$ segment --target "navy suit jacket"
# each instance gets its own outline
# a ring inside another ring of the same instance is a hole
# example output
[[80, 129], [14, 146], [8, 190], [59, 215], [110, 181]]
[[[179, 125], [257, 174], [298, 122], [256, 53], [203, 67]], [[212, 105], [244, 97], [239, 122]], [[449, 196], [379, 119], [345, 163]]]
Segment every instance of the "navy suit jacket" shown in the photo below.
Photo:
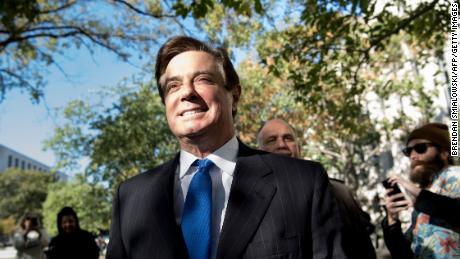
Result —
[[[322, 166], [316, 162], [296, 159], [251, 149], [240, 142], [237, 161], [223, 225], [217, 251], [217, 258], [346, 258], [343, 251], [341, 234], [342, 226], [338, 207], [332, 194], [328, 178]], [[131, 178], [119, 185], [117, 193], [113, 200], [112, 220], [107, 255], [106, 259], [188, 258], [180, 227], [176, 223], [175, 218], [173, 194], [174, 190], [174, 175], [179, 162], [178, 154], [174, 159], [156, 168]]]

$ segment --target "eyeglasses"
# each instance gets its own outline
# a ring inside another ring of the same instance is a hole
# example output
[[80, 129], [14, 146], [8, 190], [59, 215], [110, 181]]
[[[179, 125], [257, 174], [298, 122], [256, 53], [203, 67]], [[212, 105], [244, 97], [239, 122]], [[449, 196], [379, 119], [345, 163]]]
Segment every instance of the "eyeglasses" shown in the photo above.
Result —
[[411, 147], [406, 147], [402, 149], [403, 154], [408, 157], [410, 156], [413, 150], [414, 150], [419, 154], [424, 154], [427, 150], [429, 146], [436, 146], [434, 147], [438, 146], [432, 143], [418, 143]]

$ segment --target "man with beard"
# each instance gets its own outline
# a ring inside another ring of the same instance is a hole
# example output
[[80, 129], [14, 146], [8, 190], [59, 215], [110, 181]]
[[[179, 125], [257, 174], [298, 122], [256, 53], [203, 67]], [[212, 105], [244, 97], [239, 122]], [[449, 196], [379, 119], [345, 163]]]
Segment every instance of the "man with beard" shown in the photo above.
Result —
[[[333, 178], [329, 178], [340, 212], [341, 218], [344, 223], [343, 240], [343, 246], [345, 251], [350, 258], [361, 258], [372, 259], [377, 257], [370, 236], [375, 229], [374, 225], [370, 222], [370, 216], [362, 210], [359, 204], [355, 199], [352, 190], [344, 184], [344, 182]], [[298, 143], [294, 129], [285, 121], [281, 119], [272, 119], [265, 122], [258, 132], [257, 139], [258, 148], [265, 151], [296, 158], [301, 158], [300, 144]]]
[[[396, 176], [390, 176], [389, 181], [391, 185], [398, 184], [404, 187], [411, 199], [406, 199], [403, 193], [388, 195], [393, 191], [392, 187], [386, 191], [385, 204], [387, 216], [382, 223], [384, 234], [385, 242], [393, 258], [460, 258], [460, 167], [453, 165], [453, 161], [449, 154], [450, 150], [450, 139], [447, 125], [439, 123], [428, 123], [410, 133], [407, 142], [407, 146], [403, 149], [403, 153], [410, 158], [411, 162], [409, 178], [411, 182]], [[414, 207], [410, 226], [403, 236], [398, 213], [412, 206]]]

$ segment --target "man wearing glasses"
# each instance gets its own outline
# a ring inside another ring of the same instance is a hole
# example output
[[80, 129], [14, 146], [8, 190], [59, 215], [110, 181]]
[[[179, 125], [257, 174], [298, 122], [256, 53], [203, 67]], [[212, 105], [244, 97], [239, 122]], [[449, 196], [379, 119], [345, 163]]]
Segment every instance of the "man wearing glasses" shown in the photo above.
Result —
[[[391, 194], [394, 190], [390, 188], [386, 190], [385, 204], [387, 216], [382, 223], [384, 234], [385, 242], [393, 258], [460, 258], [460, 167], [453, 165], [453, 161], [450, 155], [450, 139], [447, 125], [439, 123], [428, 123], [410, 133], [406, 146], [402, 151], [410, 160], [410, 166], [409, 181], [397, 176], [390, 176], [389, 181], [392, 186], [398, 184], [403, 187], [410, 198], [408, 200], [403, 193]], [[409, 208], [413, 206], [414, 210], [411, 219], [411, 223], [404, 235], [402, 231], [398, 213]]]

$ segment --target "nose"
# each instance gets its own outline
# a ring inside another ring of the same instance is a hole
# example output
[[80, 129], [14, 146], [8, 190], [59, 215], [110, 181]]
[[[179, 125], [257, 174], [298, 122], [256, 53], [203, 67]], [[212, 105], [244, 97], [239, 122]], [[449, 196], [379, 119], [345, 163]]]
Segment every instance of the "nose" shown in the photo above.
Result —
[[278, 138], [276, 142], [277, 148], [282, 149], [286, 149], [287, 147], [287, 145], [284, 139], [282, 138]]
[[182, 101], [195, 99], [197, 97], [197, 93], [193, 84], [194, 83], [188, 82], [186, 82], [182, 85], [181, 90], [181, 99]]
[[416, 150], [411, 150], [410, 156], [409, 156], [411, 161], [414, 161], [418, 160], [418, 153], [414, 151]]

